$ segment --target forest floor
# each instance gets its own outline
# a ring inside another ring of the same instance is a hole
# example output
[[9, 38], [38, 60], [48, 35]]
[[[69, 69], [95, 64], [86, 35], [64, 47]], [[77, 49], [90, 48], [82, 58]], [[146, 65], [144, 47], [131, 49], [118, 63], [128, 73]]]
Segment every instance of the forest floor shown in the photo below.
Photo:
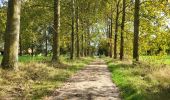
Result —
[[46, 97], [43, 99], [48, 100], [121, 100], [119, 95], [120, 95], [119, 91], [115, 84], [113, 83], [111, 79], [111, 75], [107, 67], [107, 66], [103, 60], [98, 60], [94, 62], [93, 62], [80, 71], [76, 74], [71, 77], [62, 87], [54, 91], [54, 92], [50, 97]]

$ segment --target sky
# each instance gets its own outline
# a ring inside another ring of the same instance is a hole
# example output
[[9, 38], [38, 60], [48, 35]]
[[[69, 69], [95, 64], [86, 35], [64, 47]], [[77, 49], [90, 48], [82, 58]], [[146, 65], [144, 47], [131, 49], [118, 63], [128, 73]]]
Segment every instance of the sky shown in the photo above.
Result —
[[0, 7], [4, 6], [3, 5], [3, 2], [8, 0], [0, 0]]
[[2, 6], [2, 1], [4, 0], [0, 0], [0, 6]]
[[3, 1], [8, 1], [6, 0], [0, 0], [0, 4], [1, 6]]

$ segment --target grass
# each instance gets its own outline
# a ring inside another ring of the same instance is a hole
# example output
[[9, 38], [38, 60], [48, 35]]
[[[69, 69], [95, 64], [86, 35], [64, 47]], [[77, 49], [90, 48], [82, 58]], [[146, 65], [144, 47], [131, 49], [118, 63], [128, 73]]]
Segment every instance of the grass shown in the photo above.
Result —
[[151, 64], [149, 65], [146, 63], [141, 63], [134, 65], [126, 61], [121, 62], [119, 61], [115, 61], [108, 59], [107, 60], [109, 68], [112, 74], [112, 79], [117, 85], [120, 89], [123, 100], [169, 100], [170, 96], [170, 68], [164, 65], [159, 66], [155, 64]]
[[92, 58], [83, 58], [70, 61], [64, 57], [61, 57], [61, 60], [62, 64], [53, 64], [46, 62], [45, 61], [45, 60], [49, 61], [50, 59], [50, 57], [35, 57], [33, 58], [25, 56], [24, 57], [20, 57], [19, 70], [20, 71], [9, 71], [1, 69], [0, 70], [0, 98], [3, 99], [15, 99], [20, 100], [25, 99], [29, 99], [33, 100], [40, 99], [51, 94], [55, 89], [59, 87], [72, 75], [76, 72], [81, 69], [87, 64], [92, 61]]
[[[48, 61], [52, 58], [48, 56], [49, 57], [41, 56], [33, 56], [33, 57], [29, 55], [22, 55], [24, 56], [19, 56], [19, 62], [25, 63], [23, 62], [27, 63], [25, 62], [38, 62], [41, 61], [39, 62], [44, 61]], [[0, 62], [2, 60], [2, 56], [0, 56]]]
[[145, 61], [147, 61], [147, 63], [160, 64], [165, 64], [170, 65], [170, 55], [166, 56], [142, 56], [141, 55], [140, 60]]

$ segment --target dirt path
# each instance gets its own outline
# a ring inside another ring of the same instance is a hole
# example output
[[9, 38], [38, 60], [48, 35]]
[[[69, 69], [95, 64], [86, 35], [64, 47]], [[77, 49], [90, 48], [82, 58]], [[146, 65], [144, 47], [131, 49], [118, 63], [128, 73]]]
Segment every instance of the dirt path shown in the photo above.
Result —
[[102, 60], [99, 60], [94, 62], [89, 65], [84, 69], [79, 72], [67, 81], [64, 86], [56, 90], [54, 94], [50, 97], [49, 97], [44, 100], [121, 100], [119, 97], [119, 92], [117, 87], [112, 83], [111, 78], [110, 72], [108, 71], [107, 66]]

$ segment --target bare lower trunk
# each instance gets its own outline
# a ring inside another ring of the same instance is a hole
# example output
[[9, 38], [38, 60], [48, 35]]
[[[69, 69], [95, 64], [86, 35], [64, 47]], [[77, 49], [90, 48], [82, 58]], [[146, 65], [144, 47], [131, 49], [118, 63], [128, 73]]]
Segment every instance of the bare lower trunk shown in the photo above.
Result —
[[87, 55], [90, 56], [91, 55], [90, 44], [90, 30], [88, 25], [87, 32], [87, 39], [88, 37], [87, 46]]
[[78, 12], [79, 8], [77, 5], [76, 12], [76, 30], [77, 44], [77, 55], [76, 55], [78, 59], [80, 56], [80, 50], [79, 37], [79, 10]]
[[84, 57], [84, 36], [83, 33], [81, 39], [82, 37], [82, 40], [81, 43], [82, 41], [81, 46], [82, 46], [81, 49], [81, 56]]
[[70, 59], [74, 59], [74, 28], [75, 22], [74, 24], [75, 18], [75, 4], [74, 0], [72, 0], [72, 27], [71, 40], [71, 50]]
[[22, 56], [23, 55], [22, 52], [22, 38], [20, 34], [19, 41], [19, 51], [20, 49], [19, 55]]
[[123, 60], [124, 56], [124, 29], [125, 17], [126, 13], [125, 15], [126, 11], [125, 13], [126, 7], [126, 0], [123, 0], [123, 12], [122, 19], [121, 32], [121, 37], [120, 50], [120, 60]]
[[87, 33], [85, 31], [85, 49], [84, 53], [85, 51], [85, 56], [87, 56], [88, 55], [87, 50], [87, 45], [88, 47], [87, 40]]
[[110, 32], [110, 24], [109, 20], [110, 20], [108, 16], [106, 23], [107, 23], [107, 37], [109, 41], [108, 44], [109, 47], [108, 52], [108, 56], [112, 57], [111, 56], [111, 45]]
[[45, 45], [46, 43], [45, 55], [47, 58], [48, 54], [48, 38], [46, 34], [46, 41]]
[[112, 55], [113, 49], [112, 37], [113, 35], [113, 9], [111, 5], [111, 17], [110, 30], [110, 58], [112, 58], [113, 54]]
[[59, 41], [60, 43], [59, 38], [60, 40], [59, 32], [60, 34], [60, 0], [54, 0], [54, 26], [53, 31], [54, 29], [53, 36], [53, 54], [52, 61], [55, 62], [59, 62], [60, 48]]
[[31, 54], [33, 58], [34, 55], [34, 42], [32, 42], [31, 49], [32, 53]]
[[118, 27], [119, 13], [119, 8], [120, 0], [119, 0], [116, 5], [116, 10], [117, 8], [116, 15], [116, 21], [115, 25], [116, 23], [115, 27], [115, 31], [114, 44], [114, 59], [117, 59], [117, 39], [118, 31]]
[[2, 68], [7, 69], [17, 69], [18, 67], [18, 55], [19, 41], [20, 25], [20, 16], [21, 4], [21, 0], [8, 0], [8, 8], [7, 21], [5, 37], [4, 52], [4, 53], [1, 65], [2, 65]]
[[140, 4], [140, 0], [135, 0], [135, 7], [134, 20], [134, 35], [133, 48], [133, 58], [135, 61], [139, 61], [138, 47], [139, 45], [138, 40], [139, 42], [139, 14]]
[[[84, 53], [84, 34], [81, 34], [81, 55], [83, 58], [85, 54]], [[81, 26], [82, 30], [84, 30], [84, 27], [82, 22], [82, 28]]]

